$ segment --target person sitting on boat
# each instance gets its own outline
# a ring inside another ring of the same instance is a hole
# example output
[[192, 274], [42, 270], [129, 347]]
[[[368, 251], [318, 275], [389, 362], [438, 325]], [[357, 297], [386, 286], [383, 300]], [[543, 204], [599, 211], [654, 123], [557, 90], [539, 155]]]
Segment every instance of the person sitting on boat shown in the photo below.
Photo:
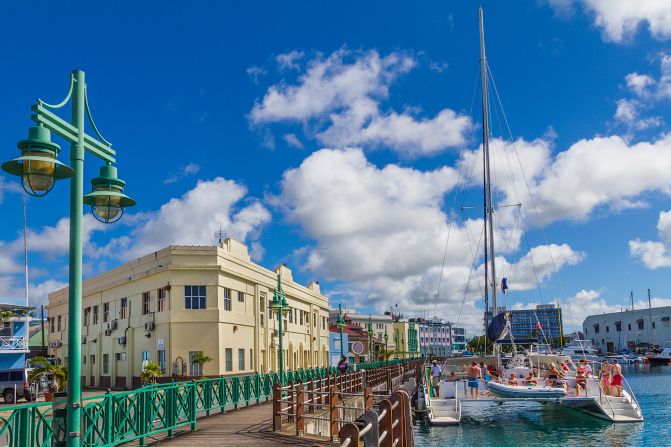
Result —
[[587, 377], [584, 369], [580, 366], [577, 370], [575, 378], [575, 384], [576, 398], [580, 393], [580, 389], [585, 390], [585, 395], [587, 398]]
[[485, 383], [489, 382], [490, 381], [492, 376], [491, 375], [488, 369], [485, 365], [484, 362], [480, 362], [480, 367], [483, 379], [484, 379]]
[[563, 381], [564, 373], [558, 370], [556, 364], [552, 363], [551, 362], [548, 372], [546, 376], [546, 380], [548, 384], [552, 387], [561, 387], [567, 390], [567, 383], [564, 379]]
[[525, 384], [529, 386], [533, 386], [537, 385], [537, 379], [534, 371], [530, 371], [528, 375], [525, 379]]
[[482, 376], [482, 371], [478, 366], [476, 362], [472, 362], [472, 363], [468, 370], [468, 385], [470, 392], [471, 399], [479, 399], [479, 382], [484, 380]]
[[439, 396], [440, 380], [441, 375], [442, 371], [440, 367], [437, 363], [437, 360], [433, 360], [431, 369], [432, 387], [435, 393], [435, 396]]
[[610, 386], [615, 388], [617, 391], [617, 397], [621, 397], [622, 391], [622, 380], [623, 378], [622, 373], [622, 369], [621, 365], [616, 363], [617, 364], [612, 365], [611, 374], [612, 374], [611, 379]]
[[601, 385], [603, 390], [606, 395], [609, 395], [610, 391], [611, 373], [611, 369], [612, 365], [609, 362], [607, 358], [602, 365], [599, 373], [600, 375]]
[[582, 367], [585, 375], [587, 377], [591, 376], [593, 373], [591, 366], [588, 364], [586, 359], [581, 359], [579, 362], [579, 367]]
[[452, 371], [449, 376], [448, 379], [448, 381], [453, 382], [457, 382], [459, 379], [456, 375], [454, 371]]
[[515, 373], [511, 373], [508, 382], [508, 384], [512, 386], [519, 386], [519, 382], [517, 378], [516, 377]]

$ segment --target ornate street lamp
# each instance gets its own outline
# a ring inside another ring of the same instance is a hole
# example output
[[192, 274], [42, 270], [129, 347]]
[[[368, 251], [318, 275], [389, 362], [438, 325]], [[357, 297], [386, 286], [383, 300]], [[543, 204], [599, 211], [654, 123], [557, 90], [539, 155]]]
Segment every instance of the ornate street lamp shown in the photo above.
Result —
[[53, 187], [56, 180], [72, 177], [74, 171], [56, 159], [61, 147], [51, 141], [51, 133], [47, 128], [40, 126], [29, 127], [28, 139], [19, 142], [18, 146], [21, 151], [21, 157], [6, 162], [2, 165], [2, 169], [9, 173], [20, 177], [22, 187], [28, 194], [38, 197], [45, 196]]
[[277, 315], [279, 323], [279, 360], [280, 380], [283, 384], [284, 373], [283, 350], [283, 316], [287, 313], [289, 306], [286, 300], [286, 296], [282, 289], [281, 278], [281, 270], [278, 270], [277, 279], [277, 286], [274, 292], [273, 298], [270, 304], [270, 308], [273, 313]]
[[123, 193], [125, 182], [117, 177], [117, 168], [108, 163], [107, 165], [100, 168], [100, 176], [92, 179], [91, 183], [93, 188], [92, 192], [84, 196], [84, 204], [91, 206], [92, 213], [97, 220], [104, 223], [112, 223], [118, 221], [122, 216], [125, 208], [135, 205], [135, 201]]
[[368, 326], [369, 346], [369, 355], [370, 357], [369, 362], [372, 362], [373, 356], [373, 341], [372, 343], [373, 336], [373, 332], [371, 316], [369, 316]]
[[403, 350], [402, 351], [402, 358], [405, 359], [406, 354], [405, 343], [404, 334], [401, 334], [401, 346]]
[[339, 304], [339, 314], [338, 316], [336, 325], [339, 330], [340, 336], [340, 349], [341, 359], [344, 354], [343, 337], [343, 329], [346, 327], [346, 323], [342, 314], [341, 304]]
[[[107, 191], [100, 189], [94, 202], [100, 199], [103, 206], [107, 203], [107, 209], [96, 213], [106, 222], [117, 220], [124, 208], [136, 203], [123, 194], [124, 182], [116, 178], [115, 159], [116, 153], [98, 130], [92, 118], [86, 92], [85, 73], [80, 70], [73, 70], [68, 93], [63, 101], [53, 106], [39, 99], [31, 108], [33, 114], [30, 118], [38, 125], [29, 129], [29, 138], [18, 143], [22, 156], [3, 164], [2, 169], [11, 174], [20, 176], [23, 188], [29, 194], [40, 197], [46, 195], [53, 187], [56, 180], [72, 177], [70, 185], [70, 218], [68, 318], [70, 323], [68, 333], [68, 362], [66, 443], [68, 447], [80, 447], [82, 412], [81, 407], [81, 334], [82, 300], [82, 219], [84, 201], [91, 201], [83, 196], [84, 156], [86, 152], [104, 161], [109, 168], [105, 175], [116, 180], [107, 183]], [[51, 142], [51, 132], [70, 143], [70, 156], [71, 168], [56, 160], [61, 147]], [[72, 98], [70, 123], [59, 117], [52, 111], [64, 107]], [[96, 136], [87, 135], [85, 126], [87, 120]], [[97, 190], [94, 182], [94, 193]]]
[[387, 353], [388, 345], [388, 341], [389, 335], [388, 337], [387, 328], [385, 324], [385, 330], [384, 335], [383, 337], [385, 342], [384, 349], [384, 358], [385, 362], [388, 362], [388, 357]]

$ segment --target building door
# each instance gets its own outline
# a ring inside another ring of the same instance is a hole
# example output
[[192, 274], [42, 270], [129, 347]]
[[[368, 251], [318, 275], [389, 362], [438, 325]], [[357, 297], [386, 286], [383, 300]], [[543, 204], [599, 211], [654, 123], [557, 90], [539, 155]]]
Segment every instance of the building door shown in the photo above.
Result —
[[607, 352], [615, 352], [614, 345], [614, 343], [612, 342], [607, 342]]

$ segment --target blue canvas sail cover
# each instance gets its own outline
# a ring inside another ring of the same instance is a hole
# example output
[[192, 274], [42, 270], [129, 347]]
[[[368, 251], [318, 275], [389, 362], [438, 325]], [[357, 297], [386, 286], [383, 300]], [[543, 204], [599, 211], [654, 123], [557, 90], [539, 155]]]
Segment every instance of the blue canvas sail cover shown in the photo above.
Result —
[[505, 335], [506, 326], [506, 322], [507, 318], [505, 313], [500, 313], [494, 317], [490, 323], [487, 329], [487, 335], [489, 339], [494, 341], [499, 339]]

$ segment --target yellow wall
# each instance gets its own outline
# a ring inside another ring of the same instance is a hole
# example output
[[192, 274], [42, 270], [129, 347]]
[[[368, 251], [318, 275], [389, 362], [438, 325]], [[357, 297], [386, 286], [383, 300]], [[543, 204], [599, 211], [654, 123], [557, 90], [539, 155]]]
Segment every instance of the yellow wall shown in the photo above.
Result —
[[[204, 375], [225, 375], [276, 370], [278, 337], [272, 335], [278, 321], [269, 318], [268, 306], [276, 286], [277, 273], [251, 262], [245, 246], [229, 238], [219, 247], [199, 247], [171, 246], [87, 280], [83, 288], [83, 309], [98, 305], [99, 323], [93, 325], [93, 309], [89, 318], [89, 325], [81, 328], [86, 340], [82, 347], [82, 355], [87, 357], [81, 371], [97, 385], [101, 385], [100, 376], [110, 376], [110, 385], [115, 386], [118, 377], [125, 387], [130, 387], [140, 374], [142, 366], [142, 352], [148, 352], [150, 361], [157, 361], [159, 344], [163, 345], [166, 357], [166, 376], [172, 375], [174, 362], [179, 356], [188, 363], [189, 352], [200, 351], [214, 359], [204, 365]], [[306, 287], [294, 282], [289, 268], [281, 265], [282, 284], [288, 303], [294, 309], [309, 313], [311, 323], [300, 325], [297, 318], [286, 326], [283, 342], [285, 351], [285, 368], [307, 368], [328, 365], [328, 321], [328, 304], [317, 283], [311, 283]], [[49, 333], [50, 353], [65, 362], [67, 357], [67, 288], [49, 294], [49, 324], [61, 315], [63, 328]], [[185, 285], [206, 286], [206, 309], [185, 309]], [[103, 306], [106, 302], [110, 305], [110, 320], [117, 319], [117, 330], [105, 336], [103, 322]], [[158, 312], [157, 298], [160, 288], [166, 292], [167, 308]], [[121, 319], [121, 298], [128, 298], [131, 318]], [[150, 293], [150, 313], [142, 316], [143, 294]], [[103, 374], [103, 356], [106, 352], [110, 357], [108, 374]], [[232, 365], [229, 371], [226, 364], [226, 348], [232, 350]], [[225, 288], [231, 291], [230, 310], [225, 309]], [[239, 349], [244, 349], [244, 368], [239, 368]], [[145, 331], [146, 321], [154, 321], [154, 330]], [[119, 344], [119, 336], [126, 338], [126, 345]], [[243, 292], [243, 302], [238, 301], [238, 292]], [[317, 316], [317, 326], [313, 327], [313, 315]], [[125, 360], [116, 358], [117, 354], [125, 355]], [[262, 296], [265, 308], [260, 310]]]

